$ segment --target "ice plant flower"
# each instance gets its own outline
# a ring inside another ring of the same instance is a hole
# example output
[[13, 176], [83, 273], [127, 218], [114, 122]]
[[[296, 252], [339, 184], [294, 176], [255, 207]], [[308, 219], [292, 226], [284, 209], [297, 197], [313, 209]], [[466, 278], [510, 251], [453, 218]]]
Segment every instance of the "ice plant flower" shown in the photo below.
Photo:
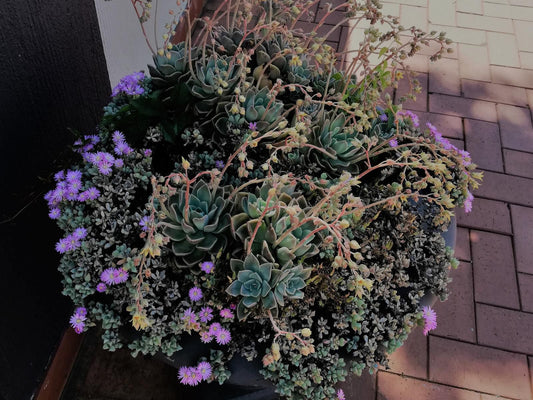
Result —
[[73, 237], [79, 240], [80, 240], [84, 239], [87, 235], [87, 231], [86, 228], [80, 227], [76, 229], [75, 230], [72, 235], [73, 235]]
[[255, 131], [257, 128], [257, 122], [250, 122], [249, 125], [249, 129], [253, 131]]
[[226, 319], [230, 319], [234, 317], [234, 315], [233, 313], [230, 309], [226, 308], [225, 308], [220, 311], [220, 316]]
[[231, 335], [229, 331], [227, 329], [221, 328], [216, 334], [215, 336], [216, 340], [217, 343], [221, 345], [225, 345], [229, 343], [231, 340]]
[[188, 308], [184, 313], [183, 317], [180, 318], [187, 323], [191, 324], [196, 322], [197, 318], [196, 314], [193, 312], [191, 308]]
[[192, 301], [199, 301], [203, 296], [201, 289], [197, 287], [194, 287], [189, 290], [189, 297], [191, 300]]
[[467, 191], [467, 197], [464, 203], [464, 209], [466, 213], [467, 213], [471, 212], [472, 208], [472, 203], [474, 199], [474, 198], [473, 194], [469, 191]]
[[435, 311], [429, 306], [425, 306], [422, 310], [422, 314], [424, 321], [425, 324], [423, 333], [427, 336], [428, 332], [437, 328], [437, 316]]
[[208, 307], [203, 307], [205, 308], [202, 308], [199, 314], [200, 320], [201, 322], [206, 323], [210, 321], [213, 317], [212, 311], [213, 312], [212, 308]]
[[81, 307], [77, 309], [76, 309], [74, 313], [71, 317], [69, 322], [74, 329], [77, 334], [82, 333], [85, 326], [86, 316], [86, 309], [82, 307]]
[[195, 386], [201, 381], [201, 375], [197, 368], [183, 366], [185, 367], [181, 367], [178, 374], [178, 378], [179, 378], [181, 383], [184, 384], [188, 385]]
[[337, 392], [337, 400], [346, 400], [344, 392], [342, 389], [339, 389]]
[[213, 323], [210, 325], [209, 334], [212, 335], [217, 335], [220, 330], [222, 329], [220, 324], [218, 323]]
[[212, 368], [209, 362], [200, 362], [197, 367], [198, 372], [199, 372], [202, 379], [202, 380], [206, 380], [210, 378], [212, 373]]
[[210, 261], [207, 261], [200, 264], [200, 269], [206, 273], [210, 273], [213, 271], [214, 267], [214, 263]]
[[52, 208], [49, 213], [49, 217], [54, 220], [59, 218], [61, 215], [60, 209], [58, 208]]
[[225, 165], [223, 161], [219, 160], [216, 160], [215, 163], [215, 167], [218, 169], [223, 169]]
[[113, 281], [114, 284], [119, 284], [127, 281], [129, 275], [127, 271], [123, 268], [119, 268], [121, 269], [115, 269], [115, 275]]
[[379, 118], [382, 122], [384, 122], [388, 121], [388, 117], [387, 114], [381, 114], [380, 113]]
[[115, 268], [107, 268], [101, 273], [100, 277], [101, 281], [109, 285], [113, 285], [115, 282], [117, 271]]
[[204, 331], [200, 332], [200, 340], [204, 343], [209, 343], [212, 341], [213, 337], [214, 336], [210, 334], [209, 331]]
[[107, 287], [105, 283], [101, 282], [96, 286], [96, 290], [100, 293], [105, 292], [107, 289]]
[[129, 95], [140, 95], [145, 92], [144, 88], [138, 83], [145, 78], [144, 72], [137, 72], [126, 76], [122, 77], [119, 82], [113, 89], [112, 93], [112, 97], [122, 93]]
[[140, 220], [139, 225], [143, 231], [147, 232], [149, 229], [150, 217], [146, 216], [145, 216]]
[[147, 157], [151, 156], [152, 154], [152, 150], [150, 149], [145, 149], [144, 152], [144, 156]]
[[390, 147], [394, 147], [393, 148], [398, 146], [398, 143], [396, 139], [391, 139], [389, 142]]
[[419, 119], [417, 115], [410, 111], [405, 111], [401, 110], [396, 113], [396, 117], [406, 117], [410, 118], [412, 122], [414, 127], [419, 127]]

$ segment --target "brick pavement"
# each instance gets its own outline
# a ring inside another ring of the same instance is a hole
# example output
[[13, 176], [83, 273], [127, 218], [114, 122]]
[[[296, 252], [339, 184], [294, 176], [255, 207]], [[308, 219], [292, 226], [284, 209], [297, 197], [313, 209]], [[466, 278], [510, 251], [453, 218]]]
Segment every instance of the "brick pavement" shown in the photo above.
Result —
[[[412, 334], [404, 346], [393, 355], [389, 371], [381, 369], [377, 375], [353, 382], [362, 400], [459, 400], [532, 399], [533, 357], [533, 128], [532, 119], [533, 97], [533, 0], [385, 0], [383, 4], [388, 13], [398, 16], [405, 26], [415, 25], [430, 30], [445, 31], [455, 43], [455, 51], [436, 63], [430, 63], [426, 56], [416, 56], [409, 64], [417, 73], [423, 89], [415, 101], [408, 102], [404, 108], [416, 111], [423, 121], [430, 120], [447, 136], [462, 143], [485, 174], [484, 184], [475, 192], [474, 210], [469, 214], [459, 211], [456, 255], [461, 261], [460, 267], [452, 272], [451, 295], [448, 301], [436, 305], [439, 327], [426, 338], [419, 331]], [[347, 40], [348, 48], [360, 40], [361, 31], [356, 30], [346, 39], [341, 32], [340, 43]], [[406, 90], [401, 84], [395, 94], [397, 99]]]

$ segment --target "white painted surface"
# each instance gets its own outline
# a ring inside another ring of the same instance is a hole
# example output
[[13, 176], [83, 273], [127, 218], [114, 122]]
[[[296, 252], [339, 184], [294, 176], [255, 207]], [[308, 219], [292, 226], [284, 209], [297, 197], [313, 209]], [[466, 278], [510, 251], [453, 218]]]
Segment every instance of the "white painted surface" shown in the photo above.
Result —
[[[138, 71], [147, 71], [147, 64], [153, 63], [151, 54], [141, 30], [139, 22], [130, 0], [114, 0], [110, 1], [94, 0], [98, 18], [111, 86], [114, 87], [123, 76]], [[157, 39], [160, 46], [163, 41], [162, 36], [165, 32], [164, 25], [170, 22], [172, 18], [169, 14], [170, 9], [177, 10], [176, 0], [153, 0], [152, 16], [145, 26], [145, 30], [154, 50], [158, 49], [155, 45], [154, 27], [155, 3], [158, 2], [157, 19], [156, 23], [157, 29]]]

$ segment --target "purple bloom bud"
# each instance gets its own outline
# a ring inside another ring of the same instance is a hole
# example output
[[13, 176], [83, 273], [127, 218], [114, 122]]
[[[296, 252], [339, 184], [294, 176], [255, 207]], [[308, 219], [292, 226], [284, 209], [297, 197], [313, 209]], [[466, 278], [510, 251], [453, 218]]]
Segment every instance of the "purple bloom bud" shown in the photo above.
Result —
[[337, 392], [337, 400], [346, 400], [345, 395], [342, 389], [339, 389]]
[[215, 167], [218, 169], [223, 169], [225, 165], [225, 163], [224, 162], [220, 160], [216, 160], [215, 163]]
[[54, 220], [59, 218], [61, 215], [60, 209], [58, 208], [52, 208], [48, 214], [50, 218]]
[[96, 200], [100, 195], [100, 191], [94, 187], [92, 187], [85, 191], [89, 200]]
[[65, 178], [65, 174], [64, 170], [61, 170], [54, 175], [54, 179], [58, 182], [64, 179]]
[[214, 267], [214, 263], [209, 261], [205, 261], [207, 262], [202, 262], [200, 265], [201, 270], [205, 272], [206, 273], [210, 273], [213, 271]]
[[67, 182], [71, 183], [75, 181], [81, 181], [82, 175], [81, 171], [73, 170], [69, 170], [68, 172], [67, 170], [66, 178]]
[[380, 114], [379, 117], [380, 120], [384, 122], [388, 121], [388, 117], [387, 114]]
[[144, 156], [148, 157], [152, 155], [152, 150], [150, 149], [145, 149], [144, 152]]
[[212, 323], [210, 326], [209, 330], [209, 334], [214, 336], [222, 329], [220, 323]]
[[115, 283], [116, 271], [114, 268], [107, 268], [101, 273], [100, 277], [101, 281], [109, 285], [113, 285]]
[[115, 144], [120, 143], [118, 142], [123, 142], [125, 141], [125, 137], [123, 133], [117, 130], [113, 132], [112, 139]]
[[127, 95], [140, 95], [144, 93], [144, 89], [139, 82], [145, 78], [144, 73], [139, 72], [128, 75], [121, 78], [119, 82], [113, 89], [112, 94], [112, 98], [120, 93], [123, 93]]
[[147, 232], [149, 229], [150, 222], [150, 218], [149, 216], [145, 216], [140, 220], [139, 225], [143, 231]]
[[471, 212], [472, 208], [472, 205], [474, 198], [473, 194], [469, 191], [467, 191], [467, 197], [464, 203], [464, 209], [466, 213], [467, 213]]
[[230, 309], [226, 308], [225, 308], [220, 311], [220, 315], [221, 317], [226, 319], [230, 319], [234, 317], [234, 315]]
[[122, 168], [124, 165], [124, 163], [122, 159], [116, 159], [114, 163], [114, 166], [118, 168]]
[[255, 131], [257, 128], [257, 122], [250, 122], [249, 125], [249, 129], [253, 131]]
[[75, 310], [75, 314], [80, 314], [78, 315], [86, 316], [87, 312], [86, 308], [84, 307], [79, 307]]
[[200, 362], [197, 367], [198, 372], [199, 372], [202, 379], [202, 380], [206, 380], [210, 378], [212, 373], [212, 368], [209, 362]]
[[216, 334], [215, 336], [216, 340], [217, 343], [221, 345], [225, 345], [229, 343], [231, 340], [231, 335], [229, 331], [227, 329], [221, 328]]
[[192, 301], [196, 301], [200, 300], [203, 296], [202, 291], [201, 289], [197, 287], [194, 287], [189, 290], [189, 297], [191, 300]]
[[80, 227], [76, 229], [75, 230], [72, 235], [73, 235], [73, 237], [79, 240], [83, 239], [87, 236], [87, 232], [86, 228], [82, 227]]
[[429, 332], [429, 331], [434, 330], [437, 326], [437, 316], [435, 311], [429, 306], [425, 306], [422, 311], [422, 315], [424, 319], [425, 324], [423, 333], [427, 336]]
[[86, 316], [78, 313], [74, 313], [71, 317], [69, 322], [74, 329], [78, 334], [82, 332], [85, 326]]
[[210, 321], [213, 317], [212, 311], [213, 312], [212, 308], [208, 307], [203, 307], [205, 308], [202, 308], [199, 314], [200, 320], [201, 322], [205, 323]]
[[121, 269], [115, 269], [115, 271], [113, 283], [115, 284], [119, 284], [127, 281], [127, 280], [129, 276], [128, 272], [123, 268], [119, 268]]
[[55, 249], [58, 253], [62, 254], [66, 253], [69, 249], [69, 244], [67, 239], [65, 238], [61, 238], [58, 243], [56, 243]]
[[105, 283], [101, 282], [96, 286], [96, 290], [101, 293], [106, 291], [107, 289], [107, 287]]
[[391, 139], [389, 142], [390, 147], [393, 147], [394, 148], [398, 146], [398, 143], [396, 139]]
[[213, 339], [213, 335], [210, 334], [209, 331], [203, 331], [201, 332], [200, 333], [200, 340], [204, 343], [210, 343]]

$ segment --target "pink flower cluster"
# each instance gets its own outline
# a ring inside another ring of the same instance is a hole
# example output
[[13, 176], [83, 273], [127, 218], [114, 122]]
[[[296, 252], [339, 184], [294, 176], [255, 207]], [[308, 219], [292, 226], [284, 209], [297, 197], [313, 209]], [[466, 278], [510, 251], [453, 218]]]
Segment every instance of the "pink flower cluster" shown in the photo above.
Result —
[[411, 119], [412, 122], [414, 127], [419, 127], [419, 120], [418, 116], [414, 113], [410, 111], [406, 110], [405, 111], [401, 110], [396, 113], [396, 118], [401, 117], [406, 117], [410, 119]]
[[227, 345], [231, 340], [231, 335], [230, 331], [224, 328], [218, 323], [212, 323], [209, 327], [209, 329], [205, 331], [200, 332], [200, 337], [202, 342], [206, 343], [210, 343], [214, 338], [216, 342], [221, 345]]
[[185, 366], [180, 368], [178, 376], [182, 384], [193, 386], [197, 385], [202, 381], [208, 380], [212, 374], [212, 368], [209, 363], [204, 361], [199, 363], [196, 367], [189, 367]]
[[[110, 285], [119, 284], [127, 281], [129, 275], [127, 271], [123, 268], [107, 268], [101, 273], [100, 278], [103, 283]], [[98, 287], [97, 288], [98, 291], [105, 291], [105, 288], [102, 290], [98, 290]]]
[[429, 306], [425, 306], [422, 310], [422, 315], [425, 324], [423, 333], [427, 336], [428, 332], [437, 328], [437, 316], [435, 311]]
[[344, 392], [342, 389], [339, 389], [337, 392], [337, 400], [346, 400]]
[[58, 253], [63, 254], [69, 251], [75, 250], [81, 246], [81, 242], [87, 235], [87, 231], [84, 227], [80, 227], [75, 229], [73, 233], [64, 238], [60, 239], [56, 244], [55, 248]]
[[87, 312], [86, 308], [82, 307], [78, 307], [75, 311], [73, 315], [71, 316], [70, 321], [69, 321], [72, 327], [74, 328], [75, 332], [79, 334], [82, 333], [85, 327], [86, 316]]

